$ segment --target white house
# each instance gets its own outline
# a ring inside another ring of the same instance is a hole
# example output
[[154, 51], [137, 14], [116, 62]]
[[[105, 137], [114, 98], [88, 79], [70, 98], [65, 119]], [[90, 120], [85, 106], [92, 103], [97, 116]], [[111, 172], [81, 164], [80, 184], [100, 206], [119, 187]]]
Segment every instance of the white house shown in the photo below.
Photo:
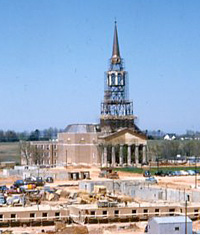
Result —
[[176, 139], [176, 135], [174, 134], [167, 134], [164, 136], [164, 140], [175, 140]]
[[166, 217], [154, 217], [148, 220], [147, 230], [148, 234], [185, 234], [186, 228], [187, 228], [187, 234], [192, 234], [192, 222], [190, 218], [188, 216], [187, 219], [187, 227], [186, 225], [186, 217], [184, 216], [175, 216], [171, 217], [170, 216]]

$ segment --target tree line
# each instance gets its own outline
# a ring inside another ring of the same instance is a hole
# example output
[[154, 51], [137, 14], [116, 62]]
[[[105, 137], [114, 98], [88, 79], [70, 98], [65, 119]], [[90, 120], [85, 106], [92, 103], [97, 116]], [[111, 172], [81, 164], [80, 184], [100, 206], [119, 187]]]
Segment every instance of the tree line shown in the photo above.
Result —
[[62, 132], [63, 130], [55, 128], [50, 127], [50, 128], [42, 130], [40, 130], [36, 129], [35, 131], [27, 132], [26, 131], [22, 132], [16, 132], [12, 130], [8, 130], [6, 131], [0, 130], [0, 142], [17, 142], [21, 140], [26, 141], [31, 141], [48, 140], [57, 138], [57, 134], [58, 132]]
[[200, 141], [198, 140], [175, 140], [171, 141], [165, 140], [149, 140], [148, 143], [148, 150], [150, 157], [154, 158], [154, 159], [159, 157], [165, 159], [171, 159], [177, 156], [177, 155], [186, 156], [191, 156], [200, 157]]

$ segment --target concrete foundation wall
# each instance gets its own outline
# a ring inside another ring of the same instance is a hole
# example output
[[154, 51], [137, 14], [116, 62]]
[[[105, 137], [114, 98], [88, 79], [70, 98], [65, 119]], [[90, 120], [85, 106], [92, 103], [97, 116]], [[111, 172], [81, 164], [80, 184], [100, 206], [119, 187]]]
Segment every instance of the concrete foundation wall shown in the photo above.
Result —
[[14, 169], [3, 169], [3, 177], [7, 177], [12, 176], [20, 177], [24, 179], [28, 177], [34, 176], [34, 177], [38, 176], [43, 178], [52, 177], [55, 179], [60, 180], [68, 180], [68, 172], [64, 171], [60, 171], [55, 173], [53, 172], [41, 169], [40, 169], [38, 173], [38, 170], [32, 170]]
[[147, 184], [143, 182], [130, 181], [126, 180], [120, 181], [122, 180], [110, 180], [106, 181], [88, 181], [80, 182], [79, 184], [79, 188], [83, 190], [85, 190], [91, 193], [94, 189], [94, 185], [102, 185], [106, 186], [107, 190], [107, 191], [114, 192], [120, 192], [123, 194], [133, 197], [141, 198], [142, 200], [151, 201], [165, 200], [171, 202], [185, 202], [186, 199], [191, 202], [199, 202], [200, 194], [200, 192], [196, 192], [192, 191], [176, 189], [166, 188], [161, 188], [157, 187], [154, 185]]

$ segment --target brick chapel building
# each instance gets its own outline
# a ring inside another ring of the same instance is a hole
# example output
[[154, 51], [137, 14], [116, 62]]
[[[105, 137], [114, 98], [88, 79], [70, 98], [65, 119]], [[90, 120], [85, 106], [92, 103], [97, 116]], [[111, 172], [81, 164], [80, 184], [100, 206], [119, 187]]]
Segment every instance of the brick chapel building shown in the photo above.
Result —
[[[134, 166], [140, 164], [146, 164], [149, 160], [147, 154], [147, 141], [146, 137], [135, 124], [135, 117], [133, 114], [133, 104], [128, 95], [128, 82], [127, 71], [124, 70], [123, 61], [120, 54], [118, 39], [117, 26], [115, 23], [112, 55], [109, 68], [106, 74], [105, 81], [104, 98], [101, 107], [100, 124], [71, 124], [67, 126], [64, 132], [58, 134], [56, 141], [32, 141], [30, 144], [43, 150], [43, 159], [41, 164], [54, 166], [59, 165], [65, 166], [74, 165], [116, 166]], [[23, 154], [21, 160], [22, 165], [26, 164]], [[30, 161], [30, 164], [37, 164], [37, 162]]]

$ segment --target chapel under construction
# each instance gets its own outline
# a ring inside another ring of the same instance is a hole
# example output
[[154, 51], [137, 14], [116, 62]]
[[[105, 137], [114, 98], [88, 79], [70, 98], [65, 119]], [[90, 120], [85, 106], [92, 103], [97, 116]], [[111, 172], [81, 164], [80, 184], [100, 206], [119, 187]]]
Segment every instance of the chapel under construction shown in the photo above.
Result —
[[[31, 142], [31, 145], [35, 145], [44, 150], [43, 164], [56, 165], [77, 165], [81, 164], [103, 166], [130, 166], [147, 163], [149, 162], [147, 151], [147, 142], [146, 137], [135, 124], [135, 117], [133, 114], [133, 103], [128, 96], [128, 73], [124, 69], [123, 60], [120, 54], [120, 51], [118, 38], [117, 25], [115, 21], [114, 31], [114, 35], [112, 55], [110, 59], [110, 63], [108, 71], [105, 74], [104, 100], [101, 104], [100, 124], [72, 124], [68, 125], [64, 132], [58, 134], [58, 137], [56, 141], [45, 141]], [[22, 155], [22, 164], [26, 164], [25, 160]], [[39, 164], [36, 162], [30, 161], [30, 164]]]

